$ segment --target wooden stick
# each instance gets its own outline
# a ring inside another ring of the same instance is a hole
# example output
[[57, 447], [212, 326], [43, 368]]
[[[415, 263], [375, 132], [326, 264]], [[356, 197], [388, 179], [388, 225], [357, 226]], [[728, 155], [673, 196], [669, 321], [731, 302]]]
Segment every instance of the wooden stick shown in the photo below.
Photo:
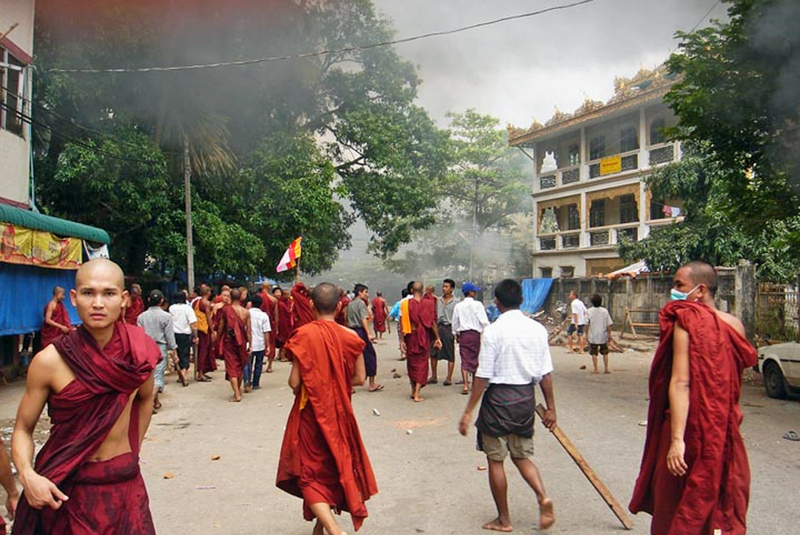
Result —
[[[550, 431], [575, 462], [587, 478], [624, 526], [628, 530], [633, 529], [633, 524], [628, 516], [609, 490], [603, 483], [577, 449], [560, 428], [556, 425]], [[535, 409], [540, 418], [544, 419], [545, 408], [542, 404], [538, 404]]]

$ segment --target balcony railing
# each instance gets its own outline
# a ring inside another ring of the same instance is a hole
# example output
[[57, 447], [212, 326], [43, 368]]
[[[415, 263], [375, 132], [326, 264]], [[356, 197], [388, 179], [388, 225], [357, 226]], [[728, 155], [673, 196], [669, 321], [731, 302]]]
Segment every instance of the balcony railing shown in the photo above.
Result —
[[608, 229], [600, 231], [590, 231], [590, 246], [598, 246], [609, 245], [610, 241], [609, 231]]
[[634, 227], [626, 228], [620, 228], [616, 230], [617, 238], [616, 242], [619, 243], [622, 237], [624, 237], [634, 242], [638, 241], [638, 226]]
[[550, 236], [546, 237], [539, 237], [540, 246], [540, 250], [544, 251], [555, 250], [556, 248], [556, 236]]
[[579, 166], [577, 166], [564, 170], [561, 174], [561, 181], [562, 185], [565, 185], [573, 183], [579, 182], [580, 178], [580, 170]]
[[[639, 169], [639, 149], [620, 154], [621, 160], [621, 168], [620, 172], [625, 172]], [[601, 176], [601, 160], [600, 159], [589, 162], [589, 178], [592, 179], [597, 178]], [[604, 176], [611, 176], [617, 173], [612, 173]]]
[[649, 149], [649, 162], [650, 166], [654, 166], [674, 161], [675, 153], [674, 144], [670, 143], [659, 147]]
[[557, 186], [557, 178], [555, 174], [549, 174], [551, 175], [540, 176], [540, 189], [546, 189], [553, 188]]
[[574, 249], [580, 247], [580, 236], [579, 232], [574, 234], [570, 234], [562, 235], [562, 249]]

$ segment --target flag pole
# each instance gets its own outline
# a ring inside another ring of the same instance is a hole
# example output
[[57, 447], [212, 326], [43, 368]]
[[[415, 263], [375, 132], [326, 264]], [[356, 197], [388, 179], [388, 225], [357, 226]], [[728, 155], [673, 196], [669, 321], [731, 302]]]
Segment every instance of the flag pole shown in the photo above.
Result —
[[300, 257], [296, 258], [296, 273], [295, 282], [298, 283], [300, 282]]

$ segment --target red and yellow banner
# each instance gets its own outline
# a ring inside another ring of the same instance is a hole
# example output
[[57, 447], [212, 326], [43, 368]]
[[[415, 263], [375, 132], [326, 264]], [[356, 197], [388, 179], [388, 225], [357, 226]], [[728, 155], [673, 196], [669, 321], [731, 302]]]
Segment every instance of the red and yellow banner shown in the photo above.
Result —
[[49, 232], [30, 229], [0, 222], [0, 230], [2, 234], [0, 241], [0, 262], [27, 265], [33, 265], [47, 268], [76, 270], [82, 264], [82, 242], [80, 238], [69, 237], [61, 238]]

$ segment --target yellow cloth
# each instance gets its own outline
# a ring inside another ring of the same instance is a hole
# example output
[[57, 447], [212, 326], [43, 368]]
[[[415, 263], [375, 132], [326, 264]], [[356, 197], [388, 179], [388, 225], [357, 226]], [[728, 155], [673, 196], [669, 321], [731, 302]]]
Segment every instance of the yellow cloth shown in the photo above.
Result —
[[200, 299], [195, 304], [193, 308], [197, 319], [196, 324], [198, 331], [207, 334], [208, 332], [208, 318], [206, 314], [200, 310]]
[[301, 390], [300, 394], [301, 396], [299, 404], [299, 410], [303, 410], [307, 404], [309, 400], [309, 398], [307, 390], [304, 384], [301, 384]]
[[400, 324], [403, 335], [412, 333], [412, 328], [409, 311], [409, 299], [406, 299], [401, 302], [400, 309]]

